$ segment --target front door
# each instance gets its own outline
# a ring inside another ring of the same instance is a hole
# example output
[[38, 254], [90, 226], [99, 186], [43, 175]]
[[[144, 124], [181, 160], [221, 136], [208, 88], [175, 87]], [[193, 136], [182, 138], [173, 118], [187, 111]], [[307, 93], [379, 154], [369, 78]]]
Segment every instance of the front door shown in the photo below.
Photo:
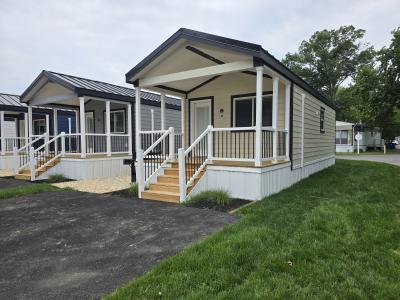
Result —
[[191, 142], [193, 143], [200, 134], [204, 132], [209, 125], [211, 125], [211, 99], [201, 100], [191, 101]]

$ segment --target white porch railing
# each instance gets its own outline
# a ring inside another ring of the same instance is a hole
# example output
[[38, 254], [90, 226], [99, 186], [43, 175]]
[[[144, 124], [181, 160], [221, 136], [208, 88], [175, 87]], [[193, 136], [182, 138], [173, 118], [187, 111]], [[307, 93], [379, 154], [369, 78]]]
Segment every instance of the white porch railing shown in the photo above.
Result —
[[25, 168], [29, 163], [29, 160], [31, 149], [33, 149], [35, 145], [43, 145], [45, 140], [46, 134], [42, 134], [44, 135], [35, 136], [30, 142], [26, 144], [22, 147], [17, 150], [16, 151], [14, 155], [19, 157], [19, 163], [18, 172]]
[[0, 150], [2, 154], [11, 153], [12, 153], [17, 149], [24, 147], [27, 144], [28, 140], [27, 138], [23, 137], [3, 137], [1, 142], [0, 145], [1, 150]]
[[192, 144], [192, 145], [185, 150], [181, 147], [178, 151], [179, 179], [180, 201], [184, 201], [186, 197], [187, 188], [194, 183], [195, 178], [198, 176], [212, 158], [212, 147], [213, 142], [212, 137], [212, 131], [213, 127], [210, 125]]
[[[175, 159], [175, 155], [174, 151], [175, 147], [174, 143], [175, 139], [174, 133], [174, 129], [175, 128], [171, 127], [166, 131], [153, 142], [149, 147], [145, 146], [146, 150], [144, 151], [141, 149], [137, 151], [137, 178], [139, 193], [139, 197], [147, 184], [157, 177], [160, 170], [164, 167], [166, 163]], [[145, 137], [142, 141], [146, 140], [150, 137], [154, 138], [155, 134], [159, 134], [161, 132], [141, 132]]]

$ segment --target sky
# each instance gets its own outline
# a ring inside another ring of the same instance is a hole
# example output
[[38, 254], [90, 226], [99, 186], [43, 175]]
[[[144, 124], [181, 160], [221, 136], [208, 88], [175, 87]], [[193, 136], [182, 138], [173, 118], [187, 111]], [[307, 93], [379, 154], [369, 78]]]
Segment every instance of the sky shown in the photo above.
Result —
[[127, 86], [124, 75], [154, 49], [180, 28], [184, 27], [254, 43], [260, 44], [278, 59], [282, 59], [287, 52], [295, 52], [302, 41], [307, 39], [316, 31], [324, 29], [332, 29], [351, 24], [366, 31], [363, 41], [372, 45], [378, 49], [390, 43], [392, 30], [400, 25], [400, 0], [336, 0], [316, 1], [304, 0], [292, 1], [246, 0], [242, 1], [226, 0], [199, 1], [157, 0], [144, 1], [128, 0], [33, 0], [0, 0], [0, 93], [21, 94], [43, 69]]

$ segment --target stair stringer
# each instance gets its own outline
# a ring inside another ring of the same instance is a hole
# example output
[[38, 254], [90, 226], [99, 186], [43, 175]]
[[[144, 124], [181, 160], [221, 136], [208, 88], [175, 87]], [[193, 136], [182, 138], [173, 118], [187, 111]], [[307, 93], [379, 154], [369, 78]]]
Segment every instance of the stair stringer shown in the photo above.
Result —
[[207, 166], [204, 170], [204, 174], [202, 175], [194, 186], [186, 196], [185, 200], [182, 202], [184, 202], [190, 199], [190, 197], [191, 197], [201, 192], [208, 190], [208, 177]]

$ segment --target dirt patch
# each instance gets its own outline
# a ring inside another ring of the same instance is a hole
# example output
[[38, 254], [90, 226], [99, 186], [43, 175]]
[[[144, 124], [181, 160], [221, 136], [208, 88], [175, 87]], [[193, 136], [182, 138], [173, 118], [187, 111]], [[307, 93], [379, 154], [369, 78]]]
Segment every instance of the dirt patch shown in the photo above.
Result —
[[190, 206], [192, 207], [204, 209], [210, 209], [221, 212], [228, 212], [238, 208], [247, 204], [251, 203], [252, 202], [248, 200], [238, 199], [233, 199], [228, 203], [223, 205], [215, 203], [215, 202], [207, 200], [201, 200], [191, 204]]

